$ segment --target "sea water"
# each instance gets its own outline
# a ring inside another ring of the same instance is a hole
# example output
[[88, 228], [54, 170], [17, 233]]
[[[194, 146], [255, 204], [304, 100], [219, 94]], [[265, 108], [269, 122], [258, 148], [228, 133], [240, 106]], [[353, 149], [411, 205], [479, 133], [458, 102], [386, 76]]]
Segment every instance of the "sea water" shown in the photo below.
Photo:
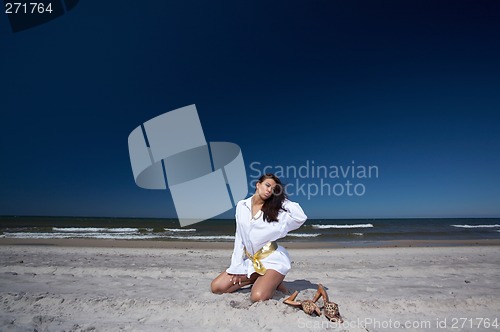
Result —
[[[181, 228], [177, 219], [120, 218], [72, 217], [28, 217], [2, 216], [0, 220], [0, 237], [7, 238], [42, 239], [63, 239], [80, 238], [134, 240], [192, 241], [229, 242], [234, 241], [235, 225], [235, 219], [213, 219]], [[290, 233], [284, 240], [292, 242], [344, 242], [358, 244], [397, 240], [433, 240], [438, 241], [459, 240], [500, 239], [500, 218], [456, 218], [440, 219], [310, 219], [299, 229]]]

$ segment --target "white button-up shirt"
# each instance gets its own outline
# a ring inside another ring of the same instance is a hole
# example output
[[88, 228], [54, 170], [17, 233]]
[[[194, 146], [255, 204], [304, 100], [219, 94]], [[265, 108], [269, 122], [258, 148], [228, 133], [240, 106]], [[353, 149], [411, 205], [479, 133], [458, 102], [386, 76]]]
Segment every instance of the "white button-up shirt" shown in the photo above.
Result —
[[[245, 255], [245, 248], [252, 255], [270, 241], [275, 241], [286, 236], [288, 232], [299, 228], [307, 219], [307, 217], [299, 204], [285, 199], [282, 205], [284, 210], [280, 210], [277, 222], [268, 222], [263, 219], [263, 213], [256, 219], [252, 219], [252, 210], [251, 201], [252, 197], [249, 198], [239, 201], [236, 208], [236, 230], [234, 248], [230, 266], [225, 272], [232, 274], [245, 274], [249, 277], [255, 271], [252, 263]], [[267, 257], [261, 260], [264, 266], [268, 269], [274, 269], [284, 275], [290, 270], [290, 260], [287, 252], [282, 246], [278, 246], [277, 250]]]

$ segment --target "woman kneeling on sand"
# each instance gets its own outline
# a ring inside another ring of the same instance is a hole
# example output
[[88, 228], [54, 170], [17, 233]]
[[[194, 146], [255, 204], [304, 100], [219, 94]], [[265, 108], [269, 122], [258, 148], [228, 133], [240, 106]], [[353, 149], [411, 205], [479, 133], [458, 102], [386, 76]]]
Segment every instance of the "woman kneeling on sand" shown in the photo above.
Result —
[[273, 174], [266, 174], [261, 176], [256, 185], [256, 190], [253, 196], [238, 202], [236, 209], [236, 230], [234, 247], [230, 267], [211, 282], [211, 291], [218, 294], [232, 292], [252, 284], [251, 295], [251, 301], [262, 301], [270, 299], [274, 295], [275, 289], [287, 293], [283, 281], [291, 266], [290, 258], [286, 249], [276, 243], [277, 240], [286, 236], [288, 232], [297, 229], [305, 222], [307, 218], [299, 204], [288, 200], [282, 182]]

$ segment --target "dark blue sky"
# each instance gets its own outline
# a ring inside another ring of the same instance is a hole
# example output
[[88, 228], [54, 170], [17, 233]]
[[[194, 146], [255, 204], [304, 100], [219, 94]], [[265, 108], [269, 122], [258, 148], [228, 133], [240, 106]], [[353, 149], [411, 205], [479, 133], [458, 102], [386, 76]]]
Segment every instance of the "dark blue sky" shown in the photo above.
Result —
[[[317, 195], [309, 198], [301, 192], [291, 193], [311, 218], [500, 217], [500, 3], [496, 1], [273, 1], [241, 2], [185, 1], [173, 2], [81, 1], [73, 10], [48, 23], [13, 34], [5, 14], [0, 15], [1, 61], [0, 140], [0, 215], [57, 215], [147, 217], [176, 217], [169, 191], [144, 190], [135, 185], [128, 156], [127, 137], [136, 126], [162, 113], [191, 104], [197, 106], [207, 141], [230, 141], [241, 146], [249, 178], [257, 173], [249, 165], [300, 167], [308, 162], [326, 166], [377, 166], [378, 178], [349, 180], [364, 187], [364, 195]], [[298, 179], [304, 185], [320, 186], [322, 179]], [[327, 185], [345, 186], [346, 179], [326, 179]], [[287, 178], [285, 182], [294, 184], [297, 179]]]

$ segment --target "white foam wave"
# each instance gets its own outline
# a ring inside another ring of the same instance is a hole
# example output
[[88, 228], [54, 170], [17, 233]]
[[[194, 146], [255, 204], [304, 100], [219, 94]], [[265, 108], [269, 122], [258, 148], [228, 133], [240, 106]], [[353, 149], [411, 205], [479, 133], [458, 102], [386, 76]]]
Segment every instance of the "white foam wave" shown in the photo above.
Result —
[[494, 224], [490, 225], [451, 225], [449, 226], [460, 228], [496, 228], [500, 227], [500, 225], [498, 224]]
[[6, 233], [4, 237], [9, 238], [32, 239], [59, 239], [82, 238], [105, 239], [121, 239], [125, 240], [132, 239], [149, 239], [158, 238], [158, 235], [147, 235], [124, 233], [72, 233], [68, 232], [54, 233], [38, 233], [20, 232], [15, 233]]
[[359, 236], [364, 236], [364, 233], [352, 233], [352, 235]]
[[316, 237], [322, 235], [318, 233], [288, 233], [287, 236], [294, 237]]
[[196, 232], [196, 229], [181, 229], [173, 228], [175, 229], [169, 228], [164, 228], [165, 231], [174, 232]]
[[342, 225], [323, 225], [315, 224], [317, 225], [312, 225], [312, 228], [319, 229], [326, 229], [333, 228], [338, 229], [357, 228], [368, 228], [375, 227], [371, 224], [362, 224], [346, 225], [348, 224]]
[[236, 236], [227, 236], [223, 235], [211, 236], [206, 236], [200, 235], [194, 236], [196, 235], [190, 236], [183, 236], [167, 235], [166, 238], [176, 239], [193, 240], [234, 240]]
[[[84, 233], [83, 229], [73, 228], [75, 232], [71, 232], [67, 228], [63, 228], [63, 231], [55, 232], [11, 232], [5, 233], [1, 236], [8, 238], [33, 239], [64, 239], [79, 238], [102, 239], [134, 240], [149, 239], [166, 239], [164, 238], [172, 239], [209, 241], [210, 240], [234, 240], [235, 236], [217, 235], [213, 236], [193, 235], [178, 235], [152, 234], [141, 234], [139, 231], [131, 232], [131, 229], [123, 229], [122, 233], [116, 232], [97, 232], [101, 228], [92, 228], [93, 232], [89, 232], [90, 228], [86, 228]], [[193, 228], [189, 231], [195, 231]]]
[[101, 232], [122, 233], [133, 233], [138, 232], [138, 228], [93, 228], [87, 227], [83, 228], [73, 227], [64, 228], [56, 227], [52, 227], [53, 231], [58, 232], [82, 233], [97, 233]]

